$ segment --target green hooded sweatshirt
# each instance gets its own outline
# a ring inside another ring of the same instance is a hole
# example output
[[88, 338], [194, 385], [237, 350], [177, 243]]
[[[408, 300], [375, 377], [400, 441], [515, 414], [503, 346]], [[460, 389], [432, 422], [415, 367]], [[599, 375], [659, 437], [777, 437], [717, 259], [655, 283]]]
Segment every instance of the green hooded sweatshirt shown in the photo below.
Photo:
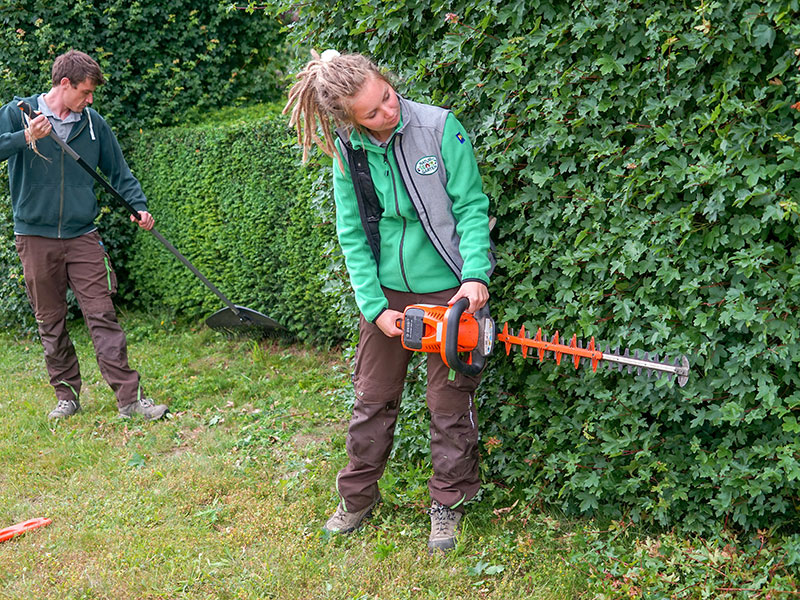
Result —
[[[8, 159], [9, 178], [15, 234], [55, 238], [74, 238], [94, 230], [99, 208], [94, 190], [95, 180], [50, 138], [39, 139], [36, 144], [40, 157], [26, 145], [21, 110], [16, 106], [20, 98], [15, 98], [12, 102], [0, 108], [0, 161]], [[89, 166], [100, 169], [108, 178], [112, 186], [137, 210], [146, 210], [147, 204], [139, 183], [130, 171], [115, 136], [106, 122], [96, 111], [87, 107], [69, 134], [67, 142]], [[40, 95], [22, 98], [36, 110]]]

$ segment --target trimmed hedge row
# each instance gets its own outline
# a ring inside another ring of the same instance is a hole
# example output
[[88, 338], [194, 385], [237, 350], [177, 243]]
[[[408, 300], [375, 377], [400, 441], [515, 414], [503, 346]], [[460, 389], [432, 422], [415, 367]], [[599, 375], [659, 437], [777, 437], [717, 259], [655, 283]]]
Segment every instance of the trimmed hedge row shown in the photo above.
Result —
[[[497, 2], [399, 0], [378, 6], [367, 0], [293, 3], [273, 1], [276, 13], [295, 7], [300, 17], [288, 28], [297, 46], [367, 52], [398, 73], [400, 91], [412, 98], [452, 107], [473, 136], [495, 215], [499, 265], [490, 290], [498, 322], [595, 339], [604, 344], [690, 356], [693, 377], [684, 389], [615, 371], [573, 371], [571, 366], [494, 357], [482, 388], [484, 467], [488, 492], [521, 494], [530, 501], [554, 504], [563, 510], [703, 530], [722, 526], [796, 528], [800, 475], [800, 374], [800, 340], [797, 317], [800, 300], [800, 247], [798, 241], [800, 182], [800, 8], [797, 0], [706, 0], [690, 5], [663, 1], [585, 0], [577, 4], [540, 0]], [[398, 439], [398, 452], [407, 459], [424, 458], [424, 406], [407, 403], [410, 420]]]
[[127, 2], [116, 0], [96, 0], [92, 2], [15, 0], [0, 4], [0, 99], [7, 103], [15, 95], [23, 96], [50, 89], [50, 66], [57, 55], [71, 48], [87, 52], [98, 61], [108, 82], [95, 93], [96, 106], [118, 133], [182, 121], [187, 110], [199, 113], [248, 98], [274, 100], [279, 93], [279, 64], [284, 60], [283, 39], [275, 20], [263, 19], [256, 22], [220, 3], [188, 0], [138, 0]]
[[16, 330], [28, 334], [35, 330], [35, 322], [25, 292], [24, 281], [22, 275], [22, 267], [14, 246], [13, 222], [11, 215], [11, 204], [8, 189], [8, 176], [7, 169], [1, 168], [0, 173], [0, 238], [3, 242], [0, 246], [0, 272], [5, 274], [0, 280], [0, 328]]
[[[344, 335], [337, 316], [337, 306], [329, 302], [322, 289], [337, 277], [329, 274], [335, 234], [326, 208], [327, 196], [315, 196], [313, 183], [299, 170], [294, 150], [289, 147], [293, 138], [277, 108], [258, 107], [240, 111], [228, 111], [225, 121], [216, 116], [204, 125], [160, 129], [133, 136], [129, 141], [129, 159], [145, 191], [158, 228], [210, 281], [235, 303], [257, 310], [277, 320], [300, 339], [328, 343], [341, 340]], [[135, 289], [135, 302], [144, 306], [163, 305], [185, 316], [207, 315], [224, 304], [151, 235], [137, 235], [124, 260]]]

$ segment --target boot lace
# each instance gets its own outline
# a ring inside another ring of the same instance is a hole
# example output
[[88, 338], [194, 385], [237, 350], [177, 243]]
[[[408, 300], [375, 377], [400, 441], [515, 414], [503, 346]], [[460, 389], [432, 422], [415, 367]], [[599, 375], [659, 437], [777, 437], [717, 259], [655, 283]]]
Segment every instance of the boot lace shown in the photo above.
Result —
[[456, 512], [438, 503], [434, 503], [429, 512], [433, 518], [433, 530], [435, 535], [450, 535], [454, 534], [457, 518]]
[[72, 409], [74, 401], [67, 399], [60, 399], [57, 404], [56, 411], [68, 411]]

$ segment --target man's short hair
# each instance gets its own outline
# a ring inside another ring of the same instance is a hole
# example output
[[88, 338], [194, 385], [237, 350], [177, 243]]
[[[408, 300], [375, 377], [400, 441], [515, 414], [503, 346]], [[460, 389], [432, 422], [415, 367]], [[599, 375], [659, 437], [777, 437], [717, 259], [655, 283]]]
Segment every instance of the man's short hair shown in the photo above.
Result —
[[54, 86], [58, 86], [64, 77], [68, 78], [73, 86], [76, 86], [87, 79], [91, 80], [96, 86], [103, 85], [105, 81], [98, 63], [88, 55], [82, 52], [75, 50], [69, 50], [69, 51], [57, 57], [54, 62], [52, 68], [52, 82]]

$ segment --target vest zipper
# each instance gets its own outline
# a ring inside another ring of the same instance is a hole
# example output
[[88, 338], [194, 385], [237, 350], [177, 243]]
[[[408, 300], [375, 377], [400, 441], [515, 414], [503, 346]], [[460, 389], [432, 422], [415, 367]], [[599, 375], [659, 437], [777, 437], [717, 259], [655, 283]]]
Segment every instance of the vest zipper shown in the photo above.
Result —
[[405, 217], [401, 216], [395, 176], [388, 159], [389, 146], [387, 145], [384, 152], [384, 160], [392, 181], [392, 186], [394, 197], [396, 213], [401, 218], [402, 224], [402, 230], [399, 248], [399, 264], [401, 276], [406, 287], [409, 292], [413, 291], [408, 281], [404, 266], [404, 241], [407, 225]]

